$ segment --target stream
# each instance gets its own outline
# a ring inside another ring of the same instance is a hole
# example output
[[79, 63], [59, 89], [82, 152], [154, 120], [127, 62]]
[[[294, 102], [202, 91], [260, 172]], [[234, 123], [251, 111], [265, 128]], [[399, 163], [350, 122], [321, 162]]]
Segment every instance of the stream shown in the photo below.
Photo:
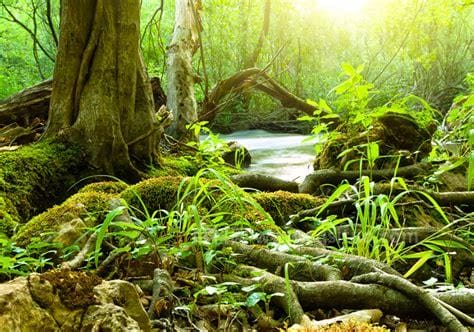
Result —
[[279, 133], [273, 133], [262, 130], [247, 130], [235, 132], [227, 135], [219, 135], [219, 137], [227, 141], [236, 141], [247, 148], [251, 154], [252, 160], [251, 166], [246, 170], [253, 172], [269, 175], [289, 181], [303, 182], [305, 176], [312, 172], [312, 164], [314, 157], [314, 140], [307, 142], [302, 141], [309, 136], [295, 134]]

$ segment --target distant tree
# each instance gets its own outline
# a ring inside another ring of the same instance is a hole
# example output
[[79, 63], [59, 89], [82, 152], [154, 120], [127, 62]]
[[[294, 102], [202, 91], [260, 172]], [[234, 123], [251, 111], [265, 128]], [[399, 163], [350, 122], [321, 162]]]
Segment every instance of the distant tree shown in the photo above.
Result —
[[197, 76], [193, 70], [192, 63], [192, 59], [199, 46], [199, 31], [201, 28], [199, 17], [200, 0], [176, 0], [175, 5], [175, 20], [173, 36], [167, 52], [167, 70], [168, 86], [167, 105], [174, 118], [169, 130], [170, 134], [179, 139], [191, 139], [196, 141], [197, 137], [193, 137], [192, 131], [187, 130], [186, 126], [197, 121], [197, 108], [194, 90], [194, 86]]
[[158, 145], [160, 126], [154, 117], [152, 91], [143, 63], [139, 45], [140, 33], [140, 0], [62, 0], [61, 25], [58, 52], [53, 80], [53, 86], [46, 137], [64, 136], [67, 140], [83, 147], [87, 154], [91, 165], [99, 171], [129, 179], [137, 179], [146, 165], [154, 161], [158, 155]]

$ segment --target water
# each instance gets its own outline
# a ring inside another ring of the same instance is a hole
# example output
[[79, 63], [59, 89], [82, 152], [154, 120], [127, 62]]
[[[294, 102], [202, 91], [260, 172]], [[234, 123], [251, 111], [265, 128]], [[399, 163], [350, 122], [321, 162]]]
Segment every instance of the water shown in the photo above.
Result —
[[248, 171], [260, 173], [280, 178], [286, 180], [300, 182], [312, 171], [312, 164], [314, 157], [314, 145], [315, 141], [303, 142], [303, 140], [309, 136], [294, 134], [272, 133], [262, 130], [249, 130], [236, 132], [228, 135], [220, 135], [220, 138], [230, 141], [236, 141], [248, 149], [252, 157], [252, 163]]

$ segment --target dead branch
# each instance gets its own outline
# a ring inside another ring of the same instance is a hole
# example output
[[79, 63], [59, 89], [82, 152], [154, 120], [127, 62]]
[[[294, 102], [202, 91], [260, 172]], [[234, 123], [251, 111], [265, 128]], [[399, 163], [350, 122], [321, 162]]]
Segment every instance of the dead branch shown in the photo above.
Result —
[[65, 262], [62, 263], [61, 266], [62, 269], [71, 269], [73, 270], [79, 268], [84, 262], [89, 254], [93, 249], [96, 242], [97, 237], [97, 233], [95, 232], [91, 234], [86, 243], [83, 247], [72, 260]]

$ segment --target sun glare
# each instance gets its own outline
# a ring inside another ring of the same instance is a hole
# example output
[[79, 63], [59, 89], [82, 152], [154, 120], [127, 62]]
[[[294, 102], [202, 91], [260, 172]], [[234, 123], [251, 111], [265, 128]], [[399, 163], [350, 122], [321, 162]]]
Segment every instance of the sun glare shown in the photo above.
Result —
[[299, 9], [304, 11], [309, 8], [324, 11], [333, 16], [339, 17], [356, 16], [360, 16], [364, 11], [370, 0], [296, 0], [295, 3]]
[[317, 5], [323, 9], [333, 14], [361, 14], [368, 2], [368, 0], [316, 0]]

